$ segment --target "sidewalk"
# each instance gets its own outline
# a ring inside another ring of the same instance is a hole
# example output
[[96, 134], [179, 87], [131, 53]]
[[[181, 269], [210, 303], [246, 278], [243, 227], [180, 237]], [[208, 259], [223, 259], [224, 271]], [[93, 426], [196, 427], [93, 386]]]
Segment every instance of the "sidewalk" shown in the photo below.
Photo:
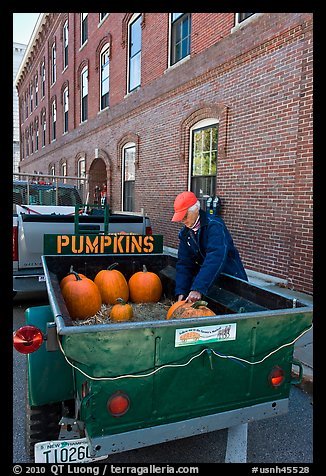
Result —
[[[312, 328], [297, 340], [294, 346], [294, 358], [300, 361], [303, 366], [303, 376], [301, 384], [297, 385], [304, 391], [312, 395], [313, 393], [313, 328]], [[289, 298], [296, 298], [304, 304], [313, 305], [313, 296], [307, 294], [294, 291], [278, 286], [278, 284], [282, 284], [281, 280], [248, 270], [246, 270], [250, 282], [271, 291]], [[293, 367], [293, 376], [295, 379], [298, 375], [298, 367]]]

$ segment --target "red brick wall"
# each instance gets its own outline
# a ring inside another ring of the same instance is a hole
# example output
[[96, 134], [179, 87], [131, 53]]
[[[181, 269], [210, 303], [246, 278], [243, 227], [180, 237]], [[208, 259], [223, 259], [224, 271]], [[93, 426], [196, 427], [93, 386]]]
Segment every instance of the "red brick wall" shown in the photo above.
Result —
[[[217, 194], [223, 198], [223, 215], [247, 268], [288, 280], [289, 286], [312, 294], [312, 56], [312, 14], [299, 13], [261, 14], [234, 31], [234, 13], [196, 13], [192, 15], [191, 59], [168, 70], [168, 14], [146, 13], [143, 22], [141, 88], [126, 97], [126, 63], [125, 24], [131, 14], [111, 13], [99, 28], [97, 14], [89, 13], [89, 41], [83, 49], [79, 50], [79, 20], [69, 13], [69, 34], [76, 36], [76, 47], [70, 39], [69, 68], [62, 74], [61, 48], [57, 48], [58, 79], [48, 94], [58, 97], [57, 141], [24, 160], [20, 167], [22, 171], [47, 170], [50, 162], [58, 163], [64, 156], [68, 164], [68, 174], [76, 174], [76, 154], [85, 153], [88, 171], [95, 157], [95, 148], [100, 148], [107, 167], [111, 207], [118, 210], [121, 206], [121, 173], [119, 151], [130, 134], [138, 140], [139, 164], [136, 170], [136, 211], [143, 207], [152, 220], [154, 232], [163, 234], [166, 245], [176, 247], [179, 225], [170, 223], [175, 195], [188, 187], [188, 166], [189, 128], [202, 118], [214, 117], [219, 120], [219, 140], [217, 176]], [[96, 68], [96, 49], [104, 36], [111, 34], [110, 87], [110, 108], [99, 114], [99, 72]], [[85, 59], [89, 66], [89, 120], [79, 127], [79, 102], [80, 92], [77, 88], [77, 70]], [[60, 93], [63, 82], [69, 80], [70, 122], [74, 113], [75, 129], [62, 137], [62, 107]], [[50, 46], [46, 46], [36, 55], [30, 71], [22, 81], [19, 93], [25, 90], [28, 79]], [[51, 33], [59, 39], [62, 22], [60, 16], [52, 20]], [[38, 111], [37, 110], [23, 123], [23, 130]]]

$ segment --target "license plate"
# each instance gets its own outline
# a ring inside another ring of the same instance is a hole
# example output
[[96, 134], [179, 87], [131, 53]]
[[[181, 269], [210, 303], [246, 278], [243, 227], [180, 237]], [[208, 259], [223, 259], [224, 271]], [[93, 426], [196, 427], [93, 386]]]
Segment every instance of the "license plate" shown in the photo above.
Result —
[[107, 456], [95, 457], [97, 458], [91, 457], [86, 437], [80, 439], [51, 441], [35, 443], [34, 451], [35, 463], [83, 463], [96, 461], [107, 458]]
[[40, 282], [44, 282], [45, 280], [45, 275], [41, 275], [38, 277], [38, 281]]

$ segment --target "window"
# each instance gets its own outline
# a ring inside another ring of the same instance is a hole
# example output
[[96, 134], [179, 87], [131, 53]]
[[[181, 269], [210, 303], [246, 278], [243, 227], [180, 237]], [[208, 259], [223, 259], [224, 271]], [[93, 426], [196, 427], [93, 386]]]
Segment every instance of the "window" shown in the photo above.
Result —
[[[60, 171], [61, 176], [62, 176], [66, 177], [67, 175], [67, 166], [66, 162], [65, 162], [61, 164], [61, 173]], [[66, 179], [63, 179], [63, 183], [66, 183]]]
[[101, 54], [101, 61], [100, 59], [101, 67], [101, 99], [100, 110], [102, 110], [107, 107], [108, 107], [109, 103], [109, 47], [104, 47], [106, 48]]
[[88, 37], [88, 13], [81, 13], [81, 46], [87, 41]]
[[38, 105], [38, 75], [36, 75], [34, 79], [35, 89], [35, 107], [39, 106]]
[[172, 65], [176, 63], [190, 54], [191, 24], [191, 13], [171, 13], [171, 47], [170, 64]]
[[81, 77], [81, 122], [83, 122], [87, 120], [88, 116], [88, 68], [86, 67], [82, 70]]
[[41, 89], [42, 99], [45, 95], [45, 64], [43, 61], [41, 68], [41, 73], [42, 77], [41, 82]]
[[54, 84], [56, 81], [56, 47], [54, 42], [51, 49], [51, 84]]
[[136, 147], [134, 143], [129, 143], [124, 146], [122, 151], [123, 155], [123, 188], [123, 211], [134, 211], [135, 177], [135, 163]]
[[43, 115], [42, 126], [42, 147], [44, 147], [46, 143], [46, 115], [44, 111]]
[[141, 76], [141, 20], [142, 18], [140, 14], [136, 19], [130, 22], [129, 27], [129, 73], [128, 92], [130, 92], [139, 86], [140, 86]]
[[33, 85], [31, 82], [30, 87], [30, 114], [32, 114], [33, 108]]
[[30, 138], [31, 154], [33, 154], [34, 150], [34, 146], [33, 135], [34, 131], [33, 130], [33, 124], [30, 124], [30, 135], [29, 133]]
[[30, 156], [29, 155], [29, 138], [28, 129], [26, 129], [26, 133], [25, 137], [26, 141], [26, 157]]
[[68, 20], [64, 23], [63, 30], [63, 64], [64, 70], [68, 65]]
[[108, 13], [99, 13], [99, 20], [100, 22], [104, 20], [104, 19]]
[[38, 121], [35, 121], [35, 151], [37, 152], [39, 148], [39, 130]]
[[52, 140], [53, 142], [56, 138], [56, 103], [55, 99], [52, 103]]
[[80, 177], [85, 177], [86, 175], [86, 171], [85, 158], [83, 157], [79, 159], [77, 165], [77, 176]]
[[26, 107], [25, 112], [26, 110], [25, 118], [28, 118], [28, 92], [26, 92], [25, 95], [25, 109]]
[[[79, 159], [77, 163], [77, 176], [82, 178], [86, 177], [86, 167], [85, 158], [83, 157]], [[79, 180], [77, 181], [79, 193], [81, 197], [85, 197], [86, 193], [85, 187], [86, 187], [85, 181], [83, 180]]]
[[198, 122], [191, 130], [191, 158], [190, 175], [191, 189], [202, 203], [203, 210], [205, 208], [206, 200], [210, 195], [215, 195], [216, 191], [217, 156], [218, 132], [218, 125], [215, 119], [209, 119]]
[[68, 113], [69, 109], [68, 96], [68, 87], [64, 89], [63, 94], [63, 115], [64, 113], [63, 122], [63, 132], [66, 133], [68, 132]]
[[51, 167], [50, 165], [49, 174], [53, 176], [55, 175], [55, 167], [53, 164]]
[[251, 16], [255, 14], [253, 13], [237, 13], [236, 15], [237, 19], [236, 17], [236, 23], [240, 23], [242, 22]]

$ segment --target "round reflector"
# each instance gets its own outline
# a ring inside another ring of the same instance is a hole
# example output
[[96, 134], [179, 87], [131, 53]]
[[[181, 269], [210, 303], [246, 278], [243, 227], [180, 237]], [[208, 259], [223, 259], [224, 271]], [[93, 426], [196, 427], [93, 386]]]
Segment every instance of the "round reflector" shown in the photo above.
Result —
[[13, 344], [15, 349], [19, 352], [23, 354], [28, 354], [33, 352], [39, 349], [42, 344], [43, 340], [43, 336], [41, 331], [36, 326], [26, 325], [16, 330], [13, 334]]
[[282, 368], [278, 366], [277, 366], [272, 369], [272, 370], [269, 377], [271, 384], [275, 387], [279, 386], [283, 383], [285, 376], [284, 372]]
[[130, 403], [129, 397], [125, 393], [121, 392], [115, 392], [109, 399], [107, 403], [107, 406], [108, 410], [113, 416], [118, 417], [123, 415], [128, 411]]

